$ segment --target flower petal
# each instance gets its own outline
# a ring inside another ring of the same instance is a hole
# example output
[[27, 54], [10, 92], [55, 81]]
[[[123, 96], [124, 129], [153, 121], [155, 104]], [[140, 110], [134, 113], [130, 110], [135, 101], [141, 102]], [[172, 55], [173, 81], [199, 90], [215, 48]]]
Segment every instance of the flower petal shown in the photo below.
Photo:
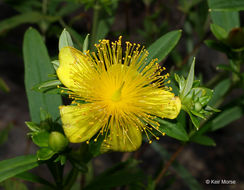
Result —
[[[167, 103], [162, 104], [162, 110], [161, 108], [162, 116], [160, 117], [164, 118], [175, 119], [178, 115], [181, 109], [181, 101], [179, 97], [173, 95], [175, 94], [168, 92], [167, 93], [166, 98], [168, 98], [168, 99]], [[168, 94], [169, 93], [171, 94]]]
[[119, 126], [114, 125], [110, 130], [110, 134], [106, 140], [102, 143], [101, 150], [102, 152], [106, 152], [110, 150], [114, 151], [125, 152], [131, 152], [136, 150], [140, 147], [142, 142], [142, 138], [141, 131], [135, 126], [129, 126], [126, 128]]
[[69, 141], [74, 143], [83, 142], [93, 137], [99, 130], [102, 127], [100, 122], [98, 121], [94, 122], [94, 118], [92, 113], [91, 110], [91, 105], [87, 104], [84, 104], [80, 106], [60, 106], [60, 110], [61, 118], [63, 125], [63, 127], [65, 134], [69, 140]]
[[[61, 82], [67, 87], [71, 89], [75, 87], [74, 81], [73, 78], [73, 74], [78, 68], [81, 69], [80, 66], [84, 65], [85, 65], [87, 61], [84, 54], [78, 50], [77, 50], [74, 48], [68, 46], [62, 48], [59, 53], [59, 59], [60, 65], [58, 69], [57, 70], [57, 74]], [[76, 64], [79, 63], [80, 67], [75, 67]], [[79, 70], [78, 72], [80, 72]]]

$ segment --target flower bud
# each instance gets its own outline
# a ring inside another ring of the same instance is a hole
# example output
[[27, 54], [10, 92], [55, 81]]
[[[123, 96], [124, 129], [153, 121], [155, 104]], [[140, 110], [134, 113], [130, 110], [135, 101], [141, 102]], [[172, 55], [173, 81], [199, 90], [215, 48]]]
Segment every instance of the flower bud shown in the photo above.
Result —
[[57, 152], [61, 151], [68, 145], [68, 141], [66, 137], [61, 133], [60, 132], [54, 131], [53, 133], [52, 131], [49, 137], [49, 146], [53, 151]]
[[198, 113], [202, 108], [202, 107], [201, 103], [197, 102], [195, 104], [195, 109]]

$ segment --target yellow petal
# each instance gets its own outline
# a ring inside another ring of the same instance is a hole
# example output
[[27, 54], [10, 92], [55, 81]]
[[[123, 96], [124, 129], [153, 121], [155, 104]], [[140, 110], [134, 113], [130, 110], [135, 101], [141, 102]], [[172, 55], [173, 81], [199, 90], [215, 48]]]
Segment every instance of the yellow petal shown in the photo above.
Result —
[[106, 141], [102, 143], [101, 150], [102, 152], [106, 152], [110, 150], [114, 151], [125, 152], [131, 152], [136, 150], [140, 147], [142, 142], [142, 138], [141, 131], [135, 126], [128, 126], [126, 130], [124, 129], [120, 126], [116, 126], [114, 125], [110, 130], [110, 134], [106, 140]]
[[[73, 76], [76, 71], [78, 68], [82, 70], [82, 69], [80, 66], [84, 65], [88, 62], [87, 61], [84, 54], [78, 50], [74, 48], [68, 46], [62, 48], [59, 53], [59, 60], [60, 64], [58, 69], [57, 70], [57, 74], [61, 82], [67, 87], [71, 89], [75, 87]], [[78, 63], [79, 65], [79, 67], [77, 67], [77, 65]]]
[[84, 104], [80, 106], [60, 106], [60, 110], [61, 118], [63, 124], [63, 128], [66, 135], [70, 142], [74, 143], [83, 142], [90, 139], [91, 138], [95, 135], [102, 126], [101, 125], [98, 121], [94, 121], [94, 118], [92, 113], [91, 112], [91, 106], [88, 104]]
[[171, 93], [172, 94], [171, 98], [170, 96], [168, 102], [162, 105], [162, 118], [164, 118], [175, 119], [178, 115], [181, 109], [181, 102], [179, 97], [173, 95], [175, 94]]

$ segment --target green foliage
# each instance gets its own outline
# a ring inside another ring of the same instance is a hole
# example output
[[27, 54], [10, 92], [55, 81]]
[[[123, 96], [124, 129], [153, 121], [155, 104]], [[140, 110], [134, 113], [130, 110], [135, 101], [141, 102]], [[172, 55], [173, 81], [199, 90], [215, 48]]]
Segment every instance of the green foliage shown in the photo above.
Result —
[[0, 34], [7, 31], [8, 30], [12, 29], [24, 23], [36, 23], [41, 21], [42, 17], [42, 15], [40, 13], [36, 12], [27, 12], [22, 14], [21, 14], [4, 20], [0, 22]]
[[47, 186], [51, 188], [55, 188], [55, 186], [46, 180], [37, 175], [33, 173], [29, 172], [26, 171], [26, 172], [21, 173], [15, 176], [15, 178], [17, 178], [31, 182], [36, 183], [42, 184]]
[[40, 108], [46, 109], [55, 119], [59, 116], [58, 106], [61, 105], [61, 99], [60, 95], [42, 94], [32, 91], [33, 86], [41, 82], [48, 80], [48, 73], [52, 73], [54, 71], [50, 63], [50, 59], [47, 52], [46, 48], [41, 37], [38, 32], [34, 29], [30, 28], [25, 34], [24, 39], [23, 49], [25, 68], [25, 83], [27, 95], [29, 106], [30, 113], [32, 121], [36, 122], [40, 122], [40, 116], [39, 112]]
[[194, 58], [188, 75], [186, 80], [183, 76], [180, 77], [179, 75], [175, 74], [175, 79], [179, 86], [179, 96], [181, 100], [182, 108], [182, 109], [188, 113], [193, 124], [196, 128], [197, 130], [200, 126], [200, 122], [199, 118], [205, 119], [206, 117], [207, 116], [211, 114], [211, 112], [218, 112], [219, 110], [213, 108], [208, 105], [208, 104], [212, 97], [213, 91], [207, 88], [201, 87], [199, 87], [200, 83], [196, 80], [194, 80], [194, 76], [195, 58]]
[[152, 44], [150, 45], [148, 49], [149, 55], [147, 59], [148, 61], [148, 63], [153, 59], [157, 58], [159, 63], [160, 62], [172, 51], [172, 49], [175, 47], [179, 40], [181, 36], [182, 31], [180, 30], [175, 30], [177, 31], [172, 31], [162, 36]]
[[203, 145], [208, 146], [216, 146], [215, 141], [211, 138], [207, 136], [201, 135], [195, 135], [191, 137], [190, 141]]
[[71, 37], [69, 33], [66, 29], [64, 29], [60, 36], [59, 41], [59, 50], [60, 50], [64, 47], [69, 46], [74, 47]]
[[3, 190], [11, 190], [15, 189], [22, 190], [28, 190], [27, 186], [23, 183], [18, 180], [13, 179], [10, 179], [6, 180], [1, 183], [0, 184], [0, 188], [1, 186], [5, 189]]
[[144, 174], [136, 167], [138, 163], [138, 161], [134, 160], [127, 160], [129, 161], [119, 163], [101, 174], [98, 176], [85, 187], [84, 190], [104, 190], [112, 188], [130, 184], [141, 181], [144, 179]]
[[232, 107], [223, 111], [217, 116], [209, 123], [211, 130], [214, 131], [221, 128], [226, 126], [232, 122], [242, 117], [244, 114], [243, 106], [234, 106]]
[[39, 166], [36, 155], [27, 155], [25, 156], [21, 156], [6, 160], [0, 161], [0, 182], [4, 181], [4, 180], [14, 176], [21, 173], [29, 170], [38, 166]]
[[37, 152], [36, 154], [38, 159], [39, 160], [49, 160], [55, 153], [51, 148], [47, 147], [42, 147], [44, 148], [40, 148]]
[[217, 11], [237, 11], [244, 10], [244, 2], [241, 0], [208, 0], [209, 6], [212, 10]]
[[159, 130], [163, 133], [164, 133], [169, 136], [173, 138], [177, 139], [181, 141], [187, 141], [189, 140], [188, 135], [184, 128], [182, 123], [179, 122], [175, 123], [174, 123], [164, 120], [158, 118], [157, 120], [160, 124]]

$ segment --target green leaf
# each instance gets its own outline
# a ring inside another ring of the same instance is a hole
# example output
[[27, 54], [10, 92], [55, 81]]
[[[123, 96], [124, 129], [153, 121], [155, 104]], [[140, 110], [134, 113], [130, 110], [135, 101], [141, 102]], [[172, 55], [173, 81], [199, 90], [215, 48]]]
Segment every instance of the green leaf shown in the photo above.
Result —
[[211, 40], [205, 40], [204, 43], [209, 47], [222, 52], [228, 55], [230, 55], [231, 51], [231, 49], [225, 44], [219, 41]]
[[0, 161], [0, 182], [1, 182], [16, 175], [29, 170], [38, 166], [39, 165], [36, 155], [24, 155], [26, 156], [21, 156], [14, 158], [6, 160]]
[[42, 132], [35, 133], [32, 137], [33, 142], [38, 146], [41, 147], [48, 147], [49, 145], [49, 138], [50, 134], [46, 131], [40, 131]]
[[10, 91], [9, 87], [7, 85], [3, 80], [4, 79], [0, 78], [0, 90], [2, 90], [2, 91], [7, 93], [8, 92]]
[[149, 64], [153, 58], [154, 59], [157, 58], [158, 60], [158, 62], [160, 62], [171, 52], [178, 42], [181, 36], [182, 31], [180, 30], [174, 30], [176, 31], [172, 31], [164, 35], [157, 40], [152, 44], [149, 46], [148, 50], [149, 54], [147, 60], [147, 64]]
[[209, 105], [212, 106], [216, 105], [216, 104], [218, 101], [219, 100], [224, 96], [229, 89], [231, 84], [231, 80], [228, 78], [224, 80], [223, 80], [219, 83], [218, 83], [214, 89], [213, 95], [211, 101], [210, 99]]
[[183, 141], [188, 141], [189, 139], [187, 134], [184, 128], [181, 123], [172, 123], [165, 120], [163, 120], [159, 118], [155, 119], [158, 121], [160, 125], [159, 130], [169, 136], [176, 139]]
[[228, 36], [228, 35], [227, 31], [223, 28], [219, 26], [216, 24], [212, 24], [211, 23], [210, 28], [215, 37], [219, 40], [223, 40], [227, 38]]
[[232, 122], [240, 118], [244, 115], [244, 111], [242, 107], [240, 106], [234, 106], [234, 107], [227, 109], [226, 109], [219, 114], [212, 120], [210, 124], [211, 126], [211, 130], [213, 131], [217, 130], [226, 126]]
[[116, 165], [99, 175], [90, 182], [84, 189], [85, 190], [106, 190], [110, 189], [114, 187], [117, 187], [129, 184], [140, 181], [142, 181], [145, 177], [142, 171], [141, 171], [136, 167], [138, 163], [137, 161], [133, 160], [128, 160], [130, 161], [120, 163]]
[[11, 17], [1, 21], [0, 24], [0, 34], [4, 32], [20, 25], [26, 23], [37, 23], [41, 21], [42, 18], [43, 20], [43, 15], [42, 15], [38, 12], [25, 12], [27, 13], [20, 14], [16, 16]]
[[37, 156], [38, 160], [47, 160], [51, 158], [55, 153], [51, 148], [46, 147], [39, 149], [37, 152]]
[[35, 174], [30, 172], [25, 172], [21, 173], [13, 177], [28, 181], [35, 183], [39, 183], [50, 187], [53, 188], [55, 188], [55, 186], [46, 180]]
[[220, 112], [221, 112], [221, 110], [214, 108], [210, 106], [206, 106], [205, 110], [207, 111]]
[[53, 80], [48, 80], [40, 83], [34, 86], [33, 89], [34, 90], [35, 90], [39, 92], [46, 92], [53, 89], [57, 89], [59, 84], [60, 86], [62, 83], [60, 81], [56, 79], [51, 79]]
[[237, 12], [219, 12], [211, 11], [210, 14], [212, 20], [214, 24], [216, 24], [224, 29], [228, 32], [232, 29], [236, 27], [239, 27], [240, 25], [239, 13]]
[[197, 129], [199, 129], [200, 125], [200, 122], [198, 118], [194, 116], [189, 112], [186, 113], [188, 113], [193, 124], [196, 128]]
[[91, 34], [87, 34], [83, 44], [83, 53], [84, 53], [88, 50], [89, 44], [89, 35]]
[[60, 36], [59, 41], [59, 51], [64, 47], [69, 46], [74, 47], [71, 36], [70, 36], [69, 32], [65, 29], [64, 29]]
[[[102, 19], [99, 20], [96, 37], [95, 42], [96, 43], [98, 43], [99, 40], [104, 39], [107, 35], [114, 21], [114, 17], [111, 17], [110, 15], [110, 17]], [[92, 46], [95, 44], [89, 44]]]
[[209, 8], [210, 6], [211, 10], [218, 11], [237, 11], [244, 10], [244, 1], [242, 0], [208, 0]]
[[54, 72], [54, 70], [50, 62], [50, 58], [49, 58], [47, 50], [39, 33], [35, 29], [29, 28], [25, 34], [24, 39], [23, 52], [24, 56], [25, 70], [25, 84], [31, 118], [32, 121], [38, 123], [40, 122], [40, 108], [47, 110], [52, 116], [55, 120], [59, 115], [59, 111], [58, 107], [62, 104], [61, 97], [60, 95], [48, 94], [43, 94], [36, 92], [32, 90], [33, 86], [43, 81], [48, 80], [48, 74]]
[[81, 50], [83, 46], [82, 47], [84, 40], [84, 36], [82, 36], [76, 31], [72, 28], [67, 25], [65, 26], [67, 30], [70, 34], [74, 42], [75, 42], [74, 47]]
[[216, 146], [216, 145], [215, 141], [211, 138], [207, 136], [201, 135], [194, 135], [196, 136], [192, 136], [190, 139], [190, 141], [203, 145], [208, 146]]
[[57, 70], [59, 66], [60, 65], [59, 60], [54, 60], [50, 63], [52, 63], [55, 70]]
[[0, 184], [0, 188], [1, 186], [5, 189], [3, 190], [28, 190], [27, 186], [25, 184], [18, 180], [14, 179], [9, 179], [4, 181]]
[[39, 126], [35, 123], [33, 122], [25, 122], [25, 123], [29, 129], [33, 132], [39, 132], [41, 130]]
[[[190, 190], [203, 190], [202, 186], [201, 186], [195, 178], [180, 164], [178, 162], [174, 161], [172, 164], [173, 169], [175, 170], [178, 175], [182, 178], [182, 182], [184, 182], [187, 187], [189, 187]], [[162, 158], [169, 160], [170, 158], [170, 154], [161, 146], [155, 141], [151, 144], [151, 147], [159, 153]]]
[[194, 79], [194, 72], [195, 62], [195, 58], [194, 58], [192, 63], [191, 66], [189, 73], [187, 77], [185, 85], [183, 89], [182, 94], [181, 96], [184, 97], [189, 93], [192, 87]]

